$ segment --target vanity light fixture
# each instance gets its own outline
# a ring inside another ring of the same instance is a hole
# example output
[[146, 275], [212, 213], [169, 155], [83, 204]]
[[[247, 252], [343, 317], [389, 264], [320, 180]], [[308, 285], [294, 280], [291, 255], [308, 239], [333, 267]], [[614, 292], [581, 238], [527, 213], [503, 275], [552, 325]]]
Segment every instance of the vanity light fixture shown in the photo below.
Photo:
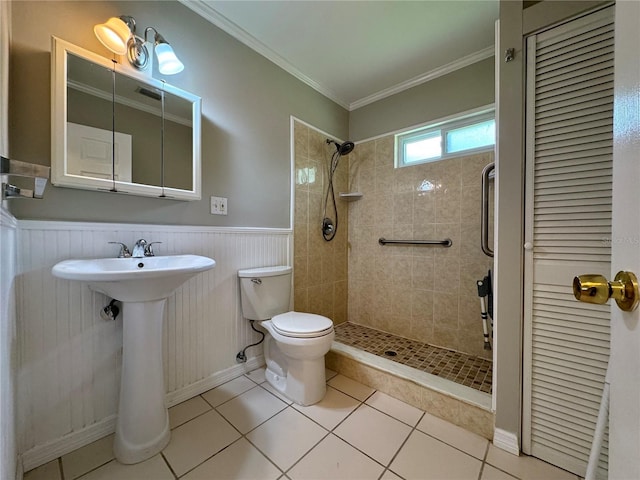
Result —
[[140, 70], [146, 69], [149, 63], [150, 55], [146, 45], [149, 32], [154, 31], [154, 48], [158, 61], [159, 72], [165, 75], [172, 75], [182, 71], [184, 66], [175, 53], [172, 47], [154, 27], [146, 27], [144, 35], [144, 39], [136, 35], [136, 23], [134, 18], [130, 16], [111, 17], [107, 22], [95, 26], [94, 31], [100, 42], [113, 53], [120, 55], [126, 55], [129, 62], [136, 68]]

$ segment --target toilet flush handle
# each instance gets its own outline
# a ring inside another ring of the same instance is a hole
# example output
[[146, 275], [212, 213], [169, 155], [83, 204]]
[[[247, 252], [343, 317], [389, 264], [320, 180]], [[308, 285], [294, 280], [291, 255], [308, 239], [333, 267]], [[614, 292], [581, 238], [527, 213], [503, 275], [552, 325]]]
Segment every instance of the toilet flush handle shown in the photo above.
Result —
[[257, 285], [261, 285], [262, 283], [261, 279], [259, 278], [252, 278], [251, 281], [252, 282]]

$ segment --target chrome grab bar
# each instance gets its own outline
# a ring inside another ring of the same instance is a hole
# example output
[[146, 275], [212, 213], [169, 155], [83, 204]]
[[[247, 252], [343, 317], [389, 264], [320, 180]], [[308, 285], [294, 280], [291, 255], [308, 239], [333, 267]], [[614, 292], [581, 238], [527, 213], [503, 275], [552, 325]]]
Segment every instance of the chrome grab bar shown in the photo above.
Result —
[[481, 247], [483, 252], [488, 256], [493, 257], [494, 255], [493, 249], [489, 247], [489, 181], [491, 173], [494, 172], [494, 179], [495, 177], [495, 163], [490, 163], [483, 168], [482, 175], [482, 195], [481, 218]]
[[447, 247], [451, 247], [452, 243], [452, 240], [448, 238], [443, 240], [388, 240], [384, 238], [379, 238], [378, 243], [383, 246], [388, 244], [399, 245], [433, 245]]

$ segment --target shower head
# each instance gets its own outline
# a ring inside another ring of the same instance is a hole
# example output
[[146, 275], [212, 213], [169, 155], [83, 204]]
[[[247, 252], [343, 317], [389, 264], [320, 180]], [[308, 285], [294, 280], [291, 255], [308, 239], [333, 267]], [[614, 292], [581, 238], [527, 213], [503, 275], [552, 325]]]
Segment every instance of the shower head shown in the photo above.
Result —
[[327, 139], [326, 142], [327, 144], [331, 144], [331, 143], [335, 144], [338, 153], [342, 156], [347, 155], [352, 152], [355, 146], [353, 142], [349, 141], [346, 141], [340, 144], [334, 140], [330, 139]]

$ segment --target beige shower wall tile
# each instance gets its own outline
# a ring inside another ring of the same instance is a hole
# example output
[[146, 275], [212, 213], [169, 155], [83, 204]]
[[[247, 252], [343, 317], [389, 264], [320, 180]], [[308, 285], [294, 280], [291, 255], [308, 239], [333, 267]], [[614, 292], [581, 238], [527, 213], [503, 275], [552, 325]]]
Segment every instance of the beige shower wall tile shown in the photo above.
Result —
[[414, 197], [414, 193], [410, 192], [408, 193], [400, 193], [394, 194], [392, 199], [393, 213], [393, 224], [413, 224]]
[[317, 160], [309, 159], [308, 164], [307, 178], [308, 180], [308, 187], [309, 191], [322, 194], [327, 185], [327, 181], [325, 177], [325, 168], [326, 168], [322, 162]]
[[294, 146], [296, 155], [308, 156], [309, 148], [309, 128], [305, 125], [299, 122], [295, 121], [294, 124]]
[[455, 350], [459, 350], [459, 338], [457, 326], [453, 325], [454, 321], [457, 325], [457, 319], [450, 319], [447, 321], [434, 321], [432, 341], [430, 343], [436, 346]]
[[327, 137], [314, 129], [309, 129], [309, 150], [308, 155], [310, 159], [322, 162], [324, 163], [330, 156], [333, 153], [331, 149], [335, 150], [335, 147], [326, 143]]
[[494, 161], [494, 153], [492, 152], [483, 153], [464, 157], [461, 158], [461, 177], [462, 185], [467, 185], [480, 184], [482, 171], [486, 165]]
[[482, 199], [480, 181], [477, 184], [463, 185], [461, 192], [461, 215], [460, 219], [462, 223], [475, 223], [480, 224], [481, 205]]
[[468, 223], [463, 223], [460, 225], [461, 239], [461, 243], [460, 245], [461, 251], [460, 255], [462, 259], [468, 262], [479, 261], [488, 258], [481, 250], [481, 231], [480, 220], [476, 222]]
[[434, 163], [436, 177], [439, 185], [442, 189], [446, 189], [454, 187], [460, 187], [462, 183], [461, 180], [463, 167], [462, 169], [463, 162], [462, 158], [452, 158], [450, 159], [442, 160]]
[[[436, 232], [436, 224], [413, 224], [413, 239], [418, 240], [429, 240], [438, 239]], [[412, 251], [414, 256], [417, 256], [429, 258], [433, 258], [435, 253], [439, 249], [427, 246], [415, 246]]]
[[308, 214], [309, 210], [309, 199], [308, 192], [296, 190], [294, 208], [294, 225], [303, 224], [307, 224], [309, 216]]
[[[454, 293], [442, 292], [434, 292], [434, 308], [433, 312], [435, 328], [441, 327], [445, 327], [456, 330], [458, 321], [458, 295]], [[447, 344], [438, 344], [441, 346], [445, 346]]]
[[394, 184], [393, 193], [396, 194], [412, 193], [417, 189], [415, 184], [416, 180], [415, 169], [412, 167], [405, 167], [403, 168], [396, 168], [394, 176]]
[[392, 163], [390, 164], [376, 165], [375, 172], [376, 194], [392, 194], [394, 187], [394, 168]]
[[416, 326], [420, 324], [429, 325], [433, 325], [433, 316], [434, 292], [430, 290], [411, 289], [411, 313], [412, 319], [416, 322]]
[[308, 288], [296, 288], [294, 291], [294, 310], [300, 312], [309, 312], [308, 293]]
[[461, 187], [458, 185], [451, 185], [444, 188], [436, 193], [436, 198], [435, 217], [437, 223], [460, 223], [461, 201]]
[[333, 309], [334, 313], [333, 321], [337, 324], [347, 321], [348, 291], [348, 284], [346, 280], [345, 281], [334, 282], [333, 302], [334, 301]]
[[417, 225], [430, 224], [435, 223], [436, 217], [436, 192], [418, 192], [413, 194], [414, 198], [413, 203], [413, 217], [412, 224]]
[[298, 289], [307, 288], [308, 284], [308, 257], [304, 256], [294, 256], [294, 269], [293, 273], [294, 285], [294, 290]]
[[434, 272], [434, 257], [414, 256], [412, 259], [412, 274], [411, 285], [413, 289], [429, 290], [433, 290], [435, 277]]
[[375, 167], [366, 167], [368, 168], [361, 167], [357, 172], [353, 186], [353, 191], [357, 191], [363, 193], [363, 195], [371, 195], [375, 193], [376, 183], [376, 171]]
[[457, 258], [461, 255], [461, 240], [460, 223], [437, 223], [435, 226], [435, 239], [438, 240], [450, 239], [452, 243], [450, 247], [433, 247], [435, 257], [438, 258], [440, 257]]
[[375, 163], [376, 167], [385, 166], [389, 167], [393, 167], [394, 159], [394, 136], [390, 135], [385, 137], [379, 138], [375, 140]]
[[[433, 289], [437, 292], [448, 292], [455, 295], [456, 299], [460, 289], [460, 260], [455, 257], [442, 257], [436, 256], [434, 259], [434, 267], [433, 274], [434, 278]], [[456, 314], [457, 319], [457, 311]]]
[[308, 223], [294, 223], [294, 256], [304, 257], [308, 256], [309, 249], [308, 244]]

